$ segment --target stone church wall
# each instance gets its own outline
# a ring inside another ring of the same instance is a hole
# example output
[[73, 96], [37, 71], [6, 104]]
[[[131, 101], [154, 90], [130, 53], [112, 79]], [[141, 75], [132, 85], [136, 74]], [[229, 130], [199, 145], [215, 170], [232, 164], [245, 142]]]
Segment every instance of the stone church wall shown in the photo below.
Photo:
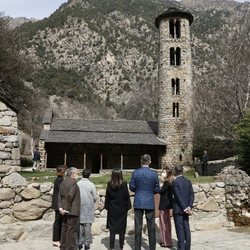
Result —
[[4, 102], [0, 101], [0, 168], [2, 165], [15, 166], [19, 166], [20, 164], [20, 156], [18, 138], [17, 113], [7, 105]]

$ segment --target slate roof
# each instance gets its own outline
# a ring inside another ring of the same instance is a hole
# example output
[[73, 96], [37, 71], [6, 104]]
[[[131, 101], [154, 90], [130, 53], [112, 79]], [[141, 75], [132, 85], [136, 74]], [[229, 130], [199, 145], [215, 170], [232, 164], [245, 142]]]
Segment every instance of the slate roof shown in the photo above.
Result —
[[84, 120], [62, 119], [52, 119], [51, 129], [48, 131], [42, 131], [40, 138], [44, 140], [48, 143], [83, 143], [106, 144], [127, 144], [150, 145], [165, 145], [165, 143], [158, 139], [156, 135], [157, 131], [157, 123], [153, 122], [130, 120], [121, 120], [117, 121], [113, 120]]
[[10, 108], [17, 113], [19, 112], [17, 111], [19, 111], [17, 107], [13, 105], [10, 101], [6, 100], [8, 99], [3, 96], [0, 96], [0, 101], [2, 102]]
[[43, 121], [42, 120], [43, 124], [50, 124], [52, 120], [53, 116], [53, 113], [51, 109], [47, 109], [44, 114]]
[[160, 24], [160, 23], [162, 19], [166, 18], [175, 17], [180, 17], [185, 18], [189, 20], [189, 24], [191, 25], [193, 21], [194, 17], [193, 16], [190, 12], [180, 10], [176, 8], [172, 7], [170, 8], [158, 16], [155, 20], [155, 25], [158, 29]]

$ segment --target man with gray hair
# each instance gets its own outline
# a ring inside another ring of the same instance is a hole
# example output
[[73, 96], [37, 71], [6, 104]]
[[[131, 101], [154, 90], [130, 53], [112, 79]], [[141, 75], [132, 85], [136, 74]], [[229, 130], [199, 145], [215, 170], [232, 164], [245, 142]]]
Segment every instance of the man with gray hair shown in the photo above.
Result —
[[75, 250], [76, 248], [78, 225], [80, 210], [80, 193], [79, 188], [76, 181], [78, 177], [77, 168], [72, 167], [67, 170], [67, 176], [60, 186], [59, 199], [58, 198], [59, 206], [59, 210], [62, 215], [62, 224], [61, 241], [60, 250]]
[[82, 248], [84, 244], [84, 250], [90, 249], [90, 245], [92, 241], [91, 232], [91, 228], [93, 221], [94, 223], [95, 209], [95, 203], [97, 199], [97, 192], [95, 186], [89, 179], [89, 178], [91, 174], [91, 170], [89, 169], [84, 169], [82, 173], [82, 179], [77, 183], [79, 187], [80, 191], [81, 205], [80, 214], [79, 235], [78, 243], [79, 245], [79, 249], [83, 249]]
[[156, 250], [155, 220], [155, 211], [154, 194], [159, 192], [159, 184], [158, 175], [156, 171], [150, 169], [149, 166], [151, 162], [151, 157], [147, 153], [141, 157], [141, 167], [133, 172], [129, 187], [132, 192], [135, 192], [134, 202], [135, 226], [135, 250], [140, 250], [141, 248], [142, 229], [143, 221], [143, 214], [145, 213], [147, 224], [149, 243], [149, 250]]

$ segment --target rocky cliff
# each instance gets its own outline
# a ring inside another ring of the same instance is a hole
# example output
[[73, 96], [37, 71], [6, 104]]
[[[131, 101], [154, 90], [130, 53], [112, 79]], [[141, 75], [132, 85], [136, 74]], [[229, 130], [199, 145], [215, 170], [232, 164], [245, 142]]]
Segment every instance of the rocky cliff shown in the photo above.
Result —
[[[203, 99], [211, 88], [228, 82], [221, 77], [232, 73], [232, 69], [225, 67], [225, 59], [235, 39], [235, 34], [241, 33], [244, 37], [249, 34], [250, 4], [232, 1], [212, 0], [184, 0], [180, 2], [175, 1], [137, 0], [91, 0], [70, 0], [64, 4], [48, 18], [34, 23], [25, 23], [18, 28], [18, 32], [24, 36], [23, 51], [32, 57], [37, 69], [31, 81], [33, 87], [49, 98], [50, 103], [62, 118], [73, 114], [67, 110], [76, 110], [74, 117], [101, 118], [152, 119], [157, 118], [158, 86], [157, 82], [158, 44], [158, 31], [154, 25], [154, 18], [168, 7], [175, 6], [191, 11], [194, 16], [195, 20], [191, 27], [194, 83], [197, 94], [197, 111], [201, 106], [200, 95]], [[245, 70], [237, 75], [247, 74]], [[237, 39], [243, 44], [245, 40]]]

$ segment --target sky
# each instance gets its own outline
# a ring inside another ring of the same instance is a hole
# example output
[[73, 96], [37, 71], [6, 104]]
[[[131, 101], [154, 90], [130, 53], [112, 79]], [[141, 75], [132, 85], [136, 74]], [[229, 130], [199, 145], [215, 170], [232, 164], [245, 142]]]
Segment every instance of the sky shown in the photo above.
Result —
[[67, 2], [67, 0], [0, 0], [0, 12], [4, 12], [4, 16], [19, 17], [34, 18], [38, 19], [42, 19], [49, 16], [50, 15], [56, 10], [60, 7], [61, 4]]
[[[5, 17], [6, 16], [17, 17], [22, 17], [40, 19], [47, 17], [52, 14], [55, 10], [59, 8], [61, 4], [67, 2], [67, 0], [0, 0], [0, 12], [4, 12]], [[237, 0], [235, 1], [242, 2], [246, 2], [244, 1], [250, 2], [250, 0]]]

